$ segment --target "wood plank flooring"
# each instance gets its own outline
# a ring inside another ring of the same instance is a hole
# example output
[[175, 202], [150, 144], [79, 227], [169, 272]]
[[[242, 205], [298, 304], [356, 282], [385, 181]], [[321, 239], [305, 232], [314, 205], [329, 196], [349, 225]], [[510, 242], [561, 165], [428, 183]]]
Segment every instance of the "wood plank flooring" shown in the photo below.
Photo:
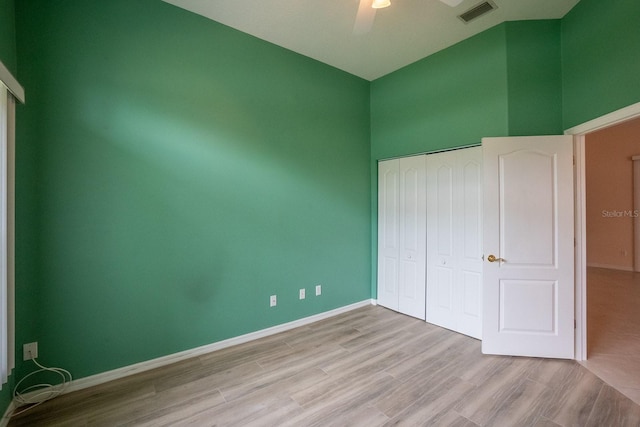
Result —
[[481, 355], [479, 341], [379, 307], [370, 306], [283, 333], [88, 389], [61, 396], [12, 419], [9, 426], [358, 426], [425, 425], [470, 427], [477, 426], [640, 426], [640, 407], [575, 361], [489, 356]]

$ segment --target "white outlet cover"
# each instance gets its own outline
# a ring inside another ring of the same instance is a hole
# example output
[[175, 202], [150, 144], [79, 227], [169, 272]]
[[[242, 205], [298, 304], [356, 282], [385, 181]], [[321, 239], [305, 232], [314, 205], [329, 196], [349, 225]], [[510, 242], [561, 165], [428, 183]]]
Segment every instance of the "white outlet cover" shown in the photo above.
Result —
[[300, 289], [299, 294], [299, 299], [305, 299], [305, 292], [306, 294], [305, 289]]
[[271, 297], [270, 295], [270, 307], [273, 307], [277, 305], [277, 297], [276, 295], [272, 295]]
[[23, 360], [25, 361], [38, 358], [38, 347], [37, 342], [31, 342], [33, 343], [28, 343], [23, 345]]
[[315, 293], [317, 297], [318, 296], [321, 295], [322, 291], [321, 289], [321, 285], [316, 285], [315, 289]]

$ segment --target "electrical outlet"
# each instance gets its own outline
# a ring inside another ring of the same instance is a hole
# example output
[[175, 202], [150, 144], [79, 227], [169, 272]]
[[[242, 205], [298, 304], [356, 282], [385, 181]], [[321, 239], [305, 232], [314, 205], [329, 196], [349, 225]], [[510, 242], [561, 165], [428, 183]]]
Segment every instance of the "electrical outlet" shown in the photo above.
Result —
[[299, 290], [299, 298], [300, 300], [305, 299], [305, 290], [304, 288]]
[[271, 295], [270, 298], [270, 307], [273, 307], [277, 305], [277, 296], [275, 295]]
[[25, 361], [33, 359], [36, 359], [38, 356], [38, 347], [37, 342], [31, 342], [33, 343], [24, 344], [23, 347], [23, 360]]
[[316, 285], [315, 288], [315, 294], [316, 296], [320, 296], [322, 293], [321, 285]]

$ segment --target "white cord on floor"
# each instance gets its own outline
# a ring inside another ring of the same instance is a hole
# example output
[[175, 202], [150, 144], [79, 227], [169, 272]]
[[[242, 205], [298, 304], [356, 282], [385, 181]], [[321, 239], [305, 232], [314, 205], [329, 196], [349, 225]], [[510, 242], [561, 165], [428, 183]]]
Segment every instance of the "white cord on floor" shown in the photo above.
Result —
[[[27, 411], [42, 403], [60, 395], [65, 391], [72, 379], [71, 372], [61, 368], [52, 368], [46, 367], [37, 362], [33, 357], [33, 361], [40, 369], [30, 373], [20, 380], [16, 385], [14, 389], [14, 402], [19, 407], [25, 405], [31, 405], [19, 412], [15, 412], [11, 415], [18, 415]], [[38, 384], [30, 386], [18, 392], [19, 386], [29, 377], [43, 372], [51, 372], [59, 375], [62, 379], [61, 383], [56, 385], [48, 384]]]

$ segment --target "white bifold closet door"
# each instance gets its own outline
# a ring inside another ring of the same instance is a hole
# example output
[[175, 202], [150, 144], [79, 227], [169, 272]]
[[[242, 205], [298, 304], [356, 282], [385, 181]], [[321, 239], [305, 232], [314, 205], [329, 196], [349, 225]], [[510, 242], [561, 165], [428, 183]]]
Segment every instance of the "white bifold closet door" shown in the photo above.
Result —
[[379, 162], [378, 183], [378, 304], [396, 311], [425, 320], [426, 230], [426, 175], [425, 156], [422, 155]]
[[480, 147], [427, 155], [427, 266], [426, 297], [426, 321], [481, 340], [482, 328], [482, 148]]

